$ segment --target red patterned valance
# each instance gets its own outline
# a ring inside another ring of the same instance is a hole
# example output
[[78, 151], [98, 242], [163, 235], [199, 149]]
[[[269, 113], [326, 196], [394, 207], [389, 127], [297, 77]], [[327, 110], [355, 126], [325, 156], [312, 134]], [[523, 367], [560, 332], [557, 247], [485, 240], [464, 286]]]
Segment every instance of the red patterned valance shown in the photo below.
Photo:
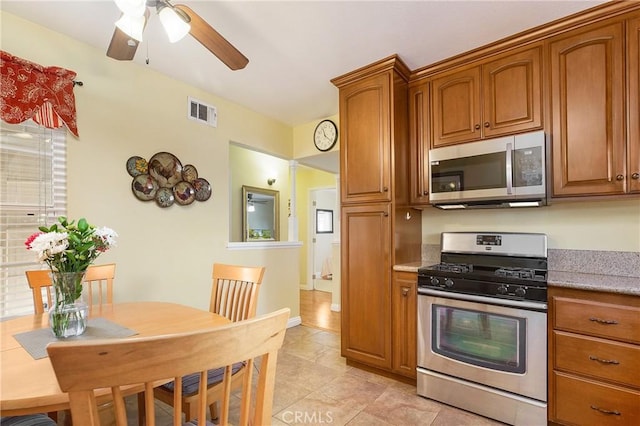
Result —
[[15, 124], [31, 119], [44, 126], [50, 128], [62, 127], [62, 121], [77, 138], [78, 134], [76, 119], [75, 99], [73, 91], [75, 72], [55, 66], [45, 67], [39, 65], [12, 55], [4, 51], [0, 51], [0, 73], [1, 77], [0, 86], [0, 117], [8, 123]]

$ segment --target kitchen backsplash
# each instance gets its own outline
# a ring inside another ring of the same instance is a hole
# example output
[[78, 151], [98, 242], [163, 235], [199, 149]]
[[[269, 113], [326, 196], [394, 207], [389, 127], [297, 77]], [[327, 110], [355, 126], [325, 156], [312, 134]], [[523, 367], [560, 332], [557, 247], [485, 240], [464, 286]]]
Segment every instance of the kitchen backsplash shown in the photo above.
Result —
[[[640, 277], [640, 252], [598, 251], [584, 250], [548, 249], [548, 270], [553, 271], [578, 272], [579, 273], [620, 276], [629, 277]], [[426, 265], [436, 264], [440, 262], [440, 246], [436, 244], [423, 244], [422, 249], [422, 263]]]

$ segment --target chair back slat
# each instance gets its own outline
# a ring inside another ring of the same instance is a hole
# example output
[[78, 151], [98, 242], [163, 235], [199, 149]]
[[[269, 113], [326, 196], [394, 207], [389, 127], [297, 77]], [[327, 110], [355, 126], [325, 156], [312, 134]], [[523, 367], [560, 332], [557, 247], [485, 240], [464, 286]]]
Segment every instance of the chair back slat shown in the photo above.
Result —
[[[208, 370], [225, 367], [244, 360], [260, 358], [260, 365], [255, 392], [255, 404], [246, 402], [252, 392], [250, 375], [246, 374], [241, 393], [241, 412], [246, 405], [250, 407], [248, 416], [241, 415], [241, 425], [258, 425], [271, 423], [277, 356], [283, 342], [290, 310], [282, 309], [266, 315], [209, 329], [192, 332], [149, 337], [58, 342], [47, 345], [47, 351], [61, 389], [69, 394], [73, 423], [85, 426], [96, 426], [100, 424], [94, 389], [111, 387], [117, 414], [116, 421], [118, 426], [126, 426], [126, 416], [122, 417], [120, 406], [124, 407], [122, 387], [144, 384], [145, 390], [146, 426], [155, 426], [152, 389], [160, 383], [175, 380], [190, 373], [201, 372], [199, 396], [198, 424], [206, 424], [207, 391], [206, 376]], [[229, 375], [225, 375], [225, 390], [221, 406], [220, 425], [228, 425], [230, 392]], [[181, 419], [180, 395], [177, 391], [174, 407], [174, 419]]]
[[113, 303], [113, 283], [115, 276], [116, 263], [110, 263], [110, 264], [96, 265], [92, 265], [87, 268], [83, 282], [87, 297], [86, 303], [90, 306], [100, 306]]
[[49, 270], [28, 270], [30, 271], [25, 271], [27, 282], [32, 291], [32, 294], [35, 314], [40, 314], [44, 313], [45, 305], [45, 298], [46, 300], [46, 305], [49, 309], [52, 305], [52, 295], [51, 291], [52, 287], [52, 282]]
[[255, 267], [220, 264], [217, 263], [213, 265], [212, 276], [212, 289], [210, 307], [210, 311], [224, 316], [233, 321], [239, 321], [256, 316], [257, 300], [265, 269], [264, 267]]

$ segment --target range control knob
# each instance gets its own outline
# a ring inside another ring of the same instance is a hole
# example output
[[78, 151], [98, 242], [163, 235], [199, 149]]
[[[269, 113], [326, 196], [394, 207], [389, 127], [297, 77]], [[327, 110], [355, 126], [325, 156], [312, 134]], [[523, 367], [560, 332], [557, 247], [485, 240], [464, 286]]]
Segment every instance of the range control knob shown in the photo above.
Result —
[[439, 285], [439, 281], [438, 278], [434, 277], [431, 277], [430, 281], [431, 285], [435, 286]]
[[526, 293], [526, 289], [523, 287], [517, 287], [515, 290], [515, 295], [519, 297], [524, 297]]
[[507, 294], [508, 290], [508, 286], [504, 285], [502, 285], [497, 288], [497, 292], [502, 295]]
[[446, 278], [444, 283], [447, 288], [449, 288], [453, 287], [454, 283], [450, 278]]

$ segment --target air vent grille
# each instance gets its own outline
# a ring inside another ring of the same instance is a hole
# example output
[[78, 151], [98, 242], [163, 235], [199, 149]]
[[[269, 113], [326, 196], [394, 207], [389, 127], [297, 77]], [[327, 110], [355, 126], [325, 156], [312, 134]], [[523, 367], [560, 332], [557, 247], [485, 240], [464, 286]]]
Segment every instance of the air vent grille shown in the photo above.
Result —
[[196, 99], [189, 97], [188, 100], [188, 106], [187, 117], [192, 120], [198, 121], [205, 124], [209, 125], [213, 127], [217, 127], [217, 111], [216, 107], [204, 103]]

